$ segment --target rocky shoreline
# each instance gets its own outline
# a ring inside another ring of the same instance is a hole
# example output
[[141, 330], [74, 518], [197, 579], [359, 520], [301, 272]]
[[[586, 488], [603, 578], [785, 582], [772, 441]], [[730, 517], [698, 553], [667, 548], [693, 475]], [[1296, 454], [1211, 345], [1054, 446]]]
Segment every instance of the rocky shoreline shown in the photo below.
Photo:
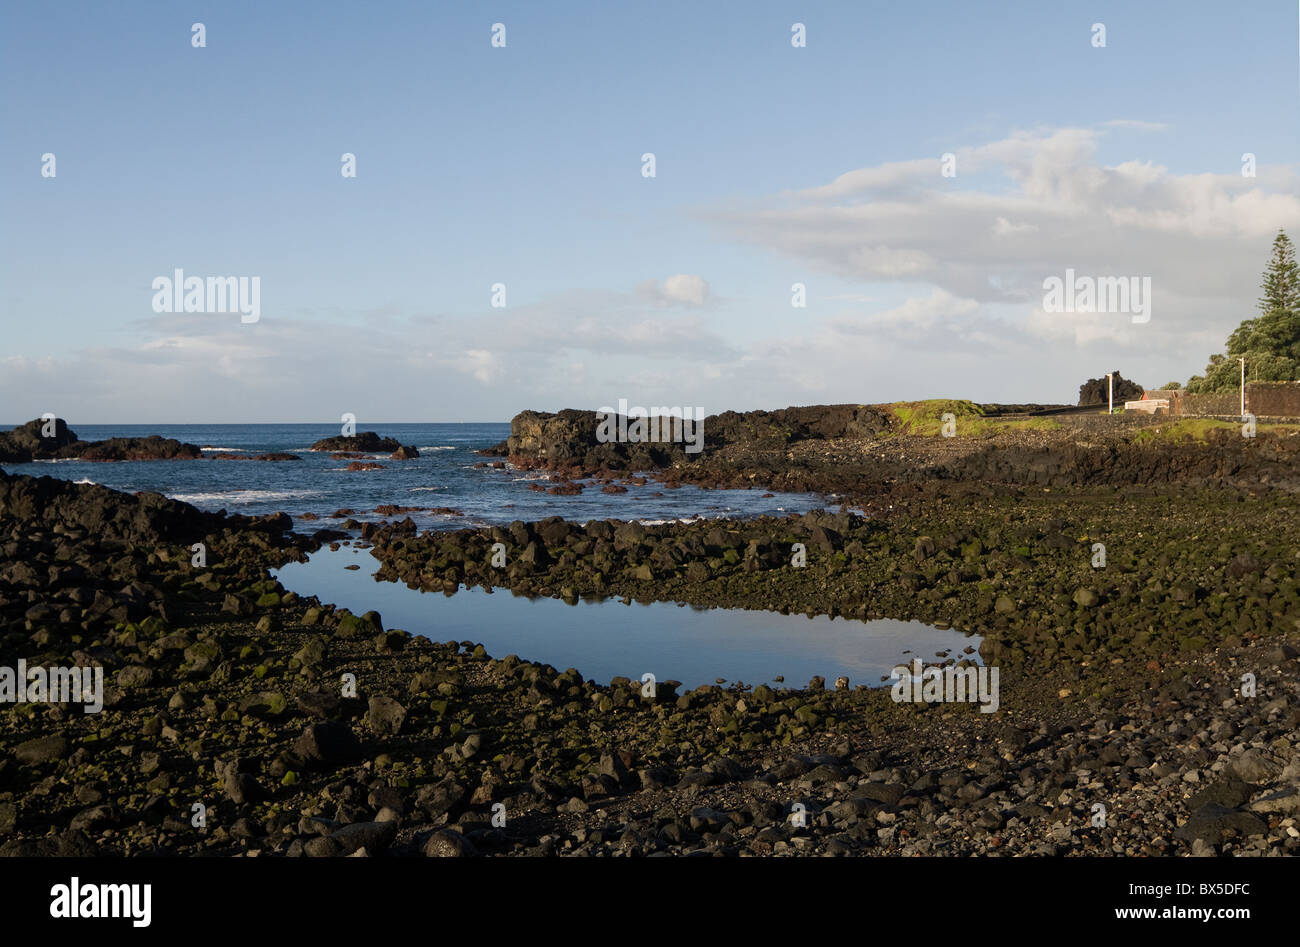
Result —
[[[1240, 423], [1134, 415], [1111, 417], [1090, 413], [1047, 417], [1018, 414], [1010, 409], [1035, 406], [977, 405], [967, 401], [935, 401], [878, 405], [819, 406], [709, 416], [702, 422], [705, 450], [688, 455], [681, 443], [600, 443], [596, 413], [590, 411], [522, 412], [512, 420], [510, 438], [481, 454], [506, 458], [514, 469], [553, 470], [563, 482], [593, 479], [606, 485], [642, 472], [670, 487], [691, 484], [713, 489], [762, 487], [771, 491], [818, 493], [875, 512], [907, 496], [907, 489], [938, 481], [949, 494], [995, 494], [1007, 485], [1060, 488], [1111, 486], [1216, 486], [1300, 490], [1300, 428], [1293, 424], [1261, 424], [1255, 437], [1242, 437]], [[951, 437], [942, 435], [944, 416], [952, 416]]]
[[[464, 583], [568, 599], [616, 597], [863, 618], [912, 618], [982, 636], [978, 657], [1001, 672], [995, 713], [973, 703], [901, 703], [878, 681], [694, 688], [659, 680], [652, 695], [625, 677], [603, 682], [510, 655], [490, 657], [475, 641], [441, 643], [282, 589], [268, 571], [349, 535], [333, 528], [301, 536], [286, 515], [255, 518], [201, 512], [181, 502], [48, 478], [0, 475], [0, 639], [8, 666], [103, 667], [106, 688], [100, 713], [65, 704], [0, 702], [0, 854], [304, 856], [622, 855], [1293, 854], [1300, 850], [1300, 589], [1296, 578], [1295, 436], [1279, 428], [1246, 445], [1216, 432], [1134, 422], [1088, 435], [1088, 425], [986, 429], [955, 443], [931, 435], [920, 412], [852, 408], [734, 416], [714, 457], [688, 473], [671, 463], [641, 471], [668, 484], [720, 476], [837, 486], [861, 511], [671, 524], [547, 521], [418, 535], [403, 506], [381, 509], [395, 520], [360, 525], [385, 578], [452, 594]], [[617, 484], [635, 458], [600, 457], [597, 468], [537, 452], [512, 461]], [[931, 666], [972, 667], [970, 650], [934, 656]]]

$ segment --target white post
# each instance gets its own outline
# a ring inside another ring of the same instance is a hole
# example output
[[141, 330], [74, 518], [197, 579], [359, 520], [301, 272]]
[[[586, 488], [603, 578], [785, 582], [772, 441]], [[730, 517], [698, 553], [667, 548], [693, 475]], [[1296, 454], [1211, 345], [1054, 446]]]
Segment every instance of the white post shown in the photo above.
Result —
[[1108, 385], [1108, 414], [1113, 414], [1113, 380], [1112, 373], [1107, 373]]
[[1240, 400], [1241, 409], [1240, 413], [1243, 419], [1245, 415], [1244, 396], [1244, 357], [1240, 357], [1239, 361], [1241, 364]]

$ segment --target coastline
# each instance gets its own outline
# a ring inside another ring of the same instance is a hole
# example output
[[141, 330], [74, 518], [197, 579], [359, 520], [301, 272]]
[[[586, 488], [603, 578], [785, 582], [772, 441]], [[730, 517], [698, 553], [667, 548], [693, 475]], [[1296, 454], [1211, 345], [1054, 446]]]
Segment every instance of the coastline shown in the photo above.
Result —
[[[104, 711], [89, 716], [44, 704], [0, 705], [0, 854], [201, 852], [226, 855], [615, 854], [704, 851], [725, 854], [1258, 854], [1296, 851], [1300, 672], [1294, 552], [1276, 537], [1296, 534], [1291, 492], [1257, 485], [1252, 498], [1231, 481], [1244, 475], [1231, 443], [1193, 447], [1186, 489], [1104, 486], [1066, 490], [1002, 483], [904, 483], [879, 496], [874, 517], [816, 513], [787, 519], [642, 527], [607, 539], [558, 520], [416, 537], [382, 527], [369, 537], [386, 570], [438, 584], [478, 579], [540, 594], [583, 594], [582, 577], [605, 576], [602, 592], [721, 605], [914, 617], [978, 627], [1003, 677], [997, 713], [969, 705], [896, 703], [885, 688], [699, 688], [679, 695], [664, 681], [652, 701], [629, 679], [601, 683], [463, 643], [438, 644], [283, 591], [267, 570], [310, 553], [319, 541], [292, 533], [288, 516], [251, 518], [202, 513], [185, 504], [45, 478], [0, 478], [5, 654], [50, 664], [104, 663], [109, 682]], [[516, 553], [534, 547], [528, 566], [490, 571], [488, 548], [501, 532]], [[771, 552], [794, 537], [808, 544], [807, 568], [783, 568]], [[683, 559], [641, 578], [637, 569], [679, 543]], [[1086, 554], [1101, 536], [1111, 555], [1105, 570], [1093, 570]], [[1230, 472], [1209, 486], [1196, 474], [1211, 462]], [[1114, 814], [1110, 829], [1091, 825], [1095, 803]], [[207, 567], [191, 566], [193, 541], [207, 543]], [[356, 674], [356, 697], [338, 696], [341, 675]], [[1239, 695], [1243, 673], [1255, 675], [1259, 697]], [[207, 807], [203, 832], [186, 815], [196, 802]], [[801, 828], [787, 818], [797, 802], [809, 816]], [[609, 567], [583, 571], [599, 552]]]

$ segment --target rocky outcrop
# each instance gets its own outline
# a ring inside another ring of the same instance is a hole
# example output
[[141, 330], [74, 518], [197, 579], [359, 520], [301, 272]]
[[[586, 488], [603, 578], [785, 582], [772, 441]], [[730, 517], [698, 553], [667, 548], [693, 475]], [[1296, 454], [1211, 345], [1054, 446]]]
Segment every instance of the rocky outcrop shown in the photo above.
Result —
[[321, 439], [311, 445], [310, 450], [314, 451], [376, 453], [392, 453], [400, 450], [407, 452], [414, 457], [418, 457], [418, 451], [413, 447], [404, 447], [395, 438], [381, 436], [373, 432], [364, 432], [351, 436], [337, 436]]
[[78, 436], [69, 429], [63, 419], [54, 419], [53, 436], [45, 437], [42, 433], [48, 423], [45, 419], [36, 419], [10, 431], [0, 432], [0, 463], [28, 463], [35, 459], [52, 459], [58, 457], [61, 449], [78, 443]]
[[291, 528], [291, 520], [284, 514], [254, 518], [201, 511], [187, 504], [150, 492], [126, 494], [95, 484], [80, 484], [57, 478], [9, 475], [0, 470], [0, 518], [24, 521], [29, 529], [86, 530], [103, 541], [145, 543], [194, 541], [227, 528], [253, 529], [278, 534]]
[[76, 459], [95, 461], [198, 459], [202, 456], [201, 450], [195, 445], [153, 435], [141, 438], [114, 438], [93, 442], [81, 441], [62, 419], [55, 418], [50, 437], [43, 434], [50, 422], [44, 419], [35, 419], [14, 430], [0, 433], [0, 463], [28, 463], [35, 460], [56, 459]]
[[108, 461], [198, 459], [202, 457], [201, 450], [195, 445], [168, 438], [153, 435], [142, 438], [115, 438], [87, 444], [75, 456], [82, 460], [103, 462]]
[[[702, 423], [702, 451], [687, 451], [688, 433], [694, 438], [697, 422], [687, 421], [684, 433], [681, 420], [671, 419], [655, 442], [601, 442], [597, 435], [602, 419], [593, 411], [566, 409], [556, 413], [524, 411], [511, 420], [511, 436], [503, 443], [481, 453], [492, 456], [507, 456], [515, 466], [575, 467], [587, 470], [646, 470], [693, 463], [707, 453], [730, 447], [778, 450], [802, 441], [873, 438], [889, 427], [892, 417], [881, 407], [862, 405], [790, 407], [774, 411], [726, 412], [706, 417]], [[616, 430], [630, 422], [615, 414], [609, 427]]]

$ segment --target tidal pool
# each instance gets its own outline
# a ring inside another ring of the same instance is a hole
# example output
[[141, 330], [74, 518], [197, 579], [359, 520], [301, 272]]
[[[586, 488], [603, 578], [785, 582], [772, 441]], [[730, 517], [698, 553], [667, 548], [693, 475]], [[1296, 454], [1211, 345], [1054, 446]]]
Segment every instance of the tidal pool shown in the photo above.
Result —
[[557, 599], [523, 597], [504, 590], [462, 589], [453, 595], [415, 590], [399, 583], [374, 580], [379, 563], [365, 551], [345, 546], [336, 551], [321, 549], [303, 563], [291, 563], [274, 573], [287, 590], [360, 613], [378, 610], [386, 628], [398, 628], [439, 641], [474, 641], [498, 659], [510, 654], [563, 669], [574, 667], [586, 678], [605, 683], [619, 674], [638, 681], [648, 671], [660, 681], [679, 680], [685, 689], [716, 682], [779, 683], [800, 688], [818, 674], [832, 687], [836, 677], [847, 676], [852, 685], [882, 686], [894, 667], [917, 657], [934, 664], [949, 655], [981, 663], [976, 651], [981, 638], [916, 622], [885, 619], [869, 621], [732, 609], [709, 609], [666, 603], [641, 604], [618, 598], [569, 604]]

